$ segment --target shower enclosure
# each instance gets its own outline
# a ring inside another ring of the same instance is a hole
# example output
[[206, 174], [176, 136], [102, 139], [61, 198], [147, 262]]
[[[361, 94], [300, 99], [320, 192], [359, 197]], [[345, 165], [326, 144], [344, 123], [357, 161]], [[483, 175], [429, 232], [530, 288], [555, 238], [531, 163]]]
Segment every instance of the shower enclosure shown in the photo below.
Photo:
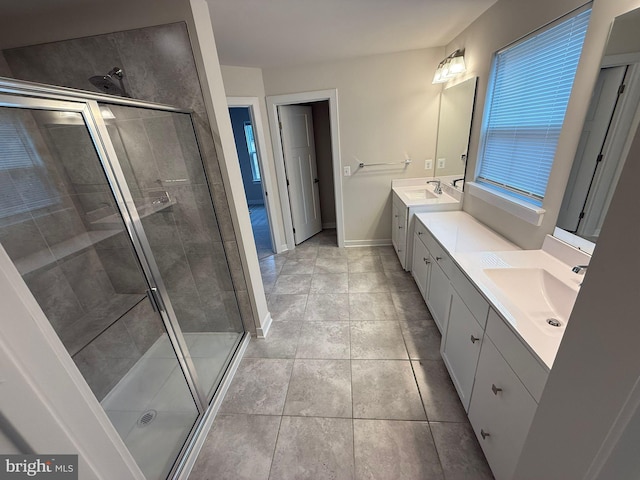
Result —
[[190, 112], [171, 107], [0, 78], [0, 243], [9, 257], [146, 478], [159, 479], [177, 476], [204, 420], [216, 400], [223, 377], [248, 337], [243, 327]]

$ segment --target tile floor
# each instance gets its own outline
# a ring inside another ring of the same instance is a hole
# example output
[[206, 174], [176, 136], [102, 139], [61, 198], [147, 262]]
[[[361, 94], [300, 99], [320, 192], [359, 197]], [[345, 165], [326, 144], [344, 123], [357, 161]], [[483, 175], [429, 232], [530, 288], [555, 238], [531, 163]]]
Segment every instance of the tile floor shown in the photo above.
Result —
[[480, 480], [493, 478], [439, 354], [440, 335], [410, 275], [402, 270], [392, 247], [336, 248], [335, 231], [324, 231], [290, 252], [260, 260], [270, 310], [274, 321], [267, 339], [252, 339], [192, 473], [191, 480], [291, 479]]
[[250, 205], [249, 207], [251, 223], [259, 260], [275, 254], [272, 248], [270, 228], [265, 206], [263, 205]]

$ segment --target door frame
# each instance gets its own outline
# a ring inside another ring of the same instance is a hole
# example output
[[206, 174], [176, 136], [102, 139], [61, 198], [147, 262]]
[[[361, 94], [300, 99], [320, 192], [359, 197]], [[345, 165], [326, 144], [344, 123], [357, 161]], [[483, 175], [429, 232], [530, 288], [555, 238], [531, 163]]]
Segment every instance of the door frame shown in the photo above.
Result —
[[279, 128], [278, 106], [324, 101], [329, 101], [329, 112], [331, 139], [332, 165], [334, 184], [336, 216], [336, 228], [338, 247], [344, 247], [344, 221], [341, 164], [338, 113], [338, 93], [336, 88], [326, 90], [314, 91], [291, 94], [271, 95], [266, 97], [269, 122], [273, 148], [277, 182], [281, 200], [282, 211], [287, 248], [292, 251], [295, 247], [292, 219], [289, 203], [289, 196], [286, 183], [286, 175], [284, 157]]
[[268, 161], [268, 151], [266, 145], [262, 114], [258, 97], [244, 97], [228, 96], [227, 99], [228, 108], [235, 107], [239, 107], [248, 108], [252, 125], [255, 133], [255, 138], [258, 155], [258, 160], [262, 182], [262, 188], [263, 198], [265, 203], [271, 238], [273, 253], [280, 253], [284, 250], [282, 246], [281, 229], [277, 223], [277, 200], [273, 194], [271, 200], [268, 195], [269, 191], [273, 192], [277, 191], [277, 186], [274, 186], [271, 170]]

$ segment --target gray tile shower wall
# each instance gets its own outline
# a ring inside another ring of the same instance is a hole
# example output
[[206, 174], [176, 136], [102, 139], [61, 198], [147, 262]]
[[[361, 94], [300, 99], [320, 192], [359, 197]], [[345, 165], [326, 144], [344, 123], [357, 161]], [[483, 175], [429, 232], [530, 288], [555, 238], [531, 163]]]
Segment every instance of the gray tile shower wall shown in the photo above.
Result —
[[[191, 118], [184, 114], [161, 112], [151, 112], [138, 108], [110, 106], [115, 119], [108, 120], [108, 129], [136, 204], [140, 212], [147, 236], [179, 322], [185, 332], [237, 331], [240, 324], [238, 306], [233, 297], [234, 288], [209, 190], [195, 142]], [[148, 216], [142, 214], [147, 206], [166, 203], [166, 207]], [[241, 272], [235, 283], [245, 282]], [[229, 258], [233, 256], [233, 248], [227, 248]]]
[[[0, 54], [0, 74], [24, 80], [88, 90], [95, 90], [88, 80], [93, 75], [104, 75], [115, 66], [123, 68], [125, 89], [132, 98], [171, 105], [192, 110], [201, 153], [204, 160], [216, 215], [200, 216], [192, 205], [202, 206], [202, 197], [208, 194], [206, 184], [196, 190], [195, 198], [186, 198], [185, 194], [164, 185], [157, 185], [157, 178], [187, 178], [200, 185], [199, 172], [188, 169], [189, 162], [162, 160], [169, 158], [187, 159], [199, 153], [173, 140], [171, 136], [188, 127], [179, 122], [167, 125], [167, 117], [131, 118], [126, 128], [118, 129], [120, 137], [116, 148], [126, 149], [128, 156], [145, 160], [155, 157], [159, 175], [154, 175], [136, 168], [135, 161], [125, 167], [133, 170], [141, 188], [154, 188], [182, 196], [181, 211], [172, 213], [174, 221], [187, 222], [194, 236], [182, 240], [189, 264], [194, 264], [188, 253], [197, 251], [203, 232], [220, 231], [222, 242], [215, 241], [216, 249], [225, 251], [245, 329], [255, 332], [252, 312], [231, 217], [195, 65], [185, 24], [177, 23], [71, 40], [3, 50], [10, 72], [6, 72]], [[223, 279], [220, 256], [211, 254], [205, 261], [214, 264], [220, 295], [208, 300], [230, 304], [229, 280]], [[116, 289], [128, 292], [131, 286], [126, 272], [115, 272], [101, 247], [98, 251], [103, 264]], [[161, 149], [154, 152], [148, 143], [137, 141], [143, 132], [160, 141]], [[200, 324], [199, 315], [195, 313], [189, 322], [195, 329]], [[111, 238], [112, 255], [117, 255], [116, 238]], [[117, 275], [123, 275], [119, 284]]]

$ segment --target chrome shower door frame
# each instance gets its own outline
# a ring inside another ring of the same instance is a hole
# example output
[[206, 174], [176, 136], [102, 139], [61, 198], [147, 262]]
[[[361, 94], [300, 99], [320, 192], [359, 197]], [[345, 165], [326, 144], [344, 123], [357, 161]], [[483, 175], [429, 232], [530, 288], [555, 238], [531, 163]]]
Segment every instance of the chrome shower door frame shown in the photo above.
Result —
[[100, 110], [99, 102], [193, 115], [192, 112], [171, 106], [92, 93], [61, 87], [55, 87], [0, 77], [0, 107], [27, 108], [37, 110], [61, 110], [81, 114], [90, 135], [129, 236], [149, 287], [159, 293], [155, 298], [159, 312], [198, 411], [199, 416], [182, 448], [168, 478], [183, 478], [186, 465], [187, 473], [193, 463], [193, 455], [202, 446], [203, 440], [200, 436], [211, 424], [221, 402], [219, 393], [224, 393], [227, 389], [249, 339], [248, 331], [242, 335], [216, 393], [210, 401], [197, 377], [197, 372], [171, 302], [142, 223]]

